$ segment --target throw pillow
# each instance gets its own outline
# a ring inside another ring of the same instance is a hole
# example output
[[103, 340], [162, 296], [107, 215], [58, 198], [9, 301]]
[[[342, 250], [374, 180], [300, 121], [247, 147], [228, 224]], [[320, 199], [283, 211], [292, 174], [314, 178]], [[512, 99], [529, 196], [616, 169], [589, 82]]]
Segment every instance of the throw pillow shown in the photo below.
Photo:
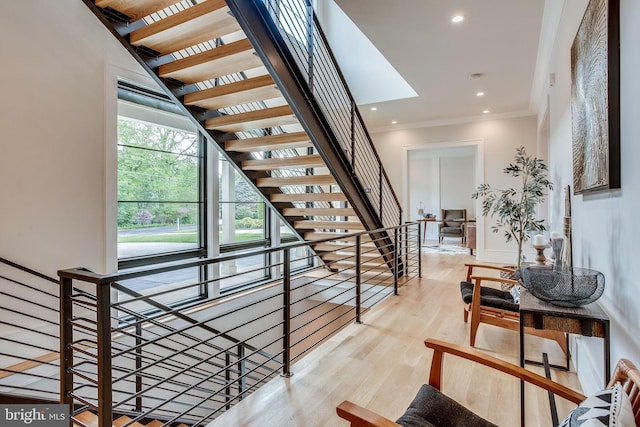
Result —
[[632, 408], [628, 397], [619, 382], [613, 387], [599, 391], [588, 397], [562, 421], [558, 427], [573, 427], [577, 426], [584, 427], [635, 427], [635, 421]]
[[516, 285], [515, 285], [511, 287], [509, 291], [514, 300], [515, 305], [516, 304], [520, 304], [520, 286]]

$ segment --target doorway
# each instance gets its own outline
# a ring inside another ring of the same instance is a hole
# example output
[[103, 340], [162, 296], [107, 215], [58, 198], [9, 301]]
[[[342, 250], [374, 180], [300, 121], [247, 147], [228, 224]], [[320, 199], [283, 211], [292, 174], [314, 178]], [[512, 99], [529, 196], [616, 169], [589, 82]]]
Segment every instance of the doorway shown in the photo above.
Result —
[[[444, 143], [434, 143], [405, 147], [406, 153], [404, 157], [405, 165], [403, 201], [405, 208], [405, 219], [410, 222], [419, 219], [419, 209], [423, 209], [423, 214], [432, 214], [438, 219], [441, 215], [441, 209], [467, 209], [467, 219], [478, 219], [478, 229], [482, 230], [482, 216], [477, 213], [477, 201], [470, 197], [483, 180], [482, 166], [482, 141], [478, 140]], [[438, 222], [426, 222], [426, 242], [438, 244]], [[460, 245], [462, 240], [446, 239], [445, 244], [451, 244]]]

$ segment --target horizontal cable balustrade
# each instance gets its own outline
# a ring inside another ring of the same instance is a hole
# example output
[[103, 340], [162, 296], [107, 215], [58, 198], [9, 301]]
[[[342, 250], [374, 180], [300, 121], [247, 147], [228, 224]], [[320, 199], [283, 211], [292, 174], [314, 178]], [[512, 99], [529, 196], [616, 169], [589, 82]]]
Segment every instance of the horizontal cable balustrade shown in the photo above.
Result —
[[[412, 223], [388, 229], [348, 234], [325, 230], [329, 237], [313, 242], [316, 253], [305, 243], [286, 244], [280, 247], [226, 255], [208, 259], [178, 262], [106, 275], [94, 274], [81, 269], [60, 270], [63, 309], [65, 350], [62, 367], [62, 402], [75, 405], [74, 420], [86, 410], [93, 410], [104, 425], [109, 425], [115, 414], [128, 416], [132, 423], [156, 418], [164, 423], [204, 425], [277, 375], [291, 375], [291, 365], [349, 323], [360, 321], [362, 314], [403, 285], [409, 279], [420, 275], [419, 248], [419, 224]], [[214, 296], [224, 280], [236, 280], [257, 270], [267, 270], [271, 278], [261, 284], [237, 289], [209, 299], [189, 302], [181, 306], [167, 306], [162, 301], [169, 294], [203, 286]], [[180, 281], [175, 288], [140, 288], [139, 280], [194, 268], [201, 269], [200, 280]], [[267, 260], [264, 264], [238, 271], [228, 268], [231, 262], [239, 263], [258, 255]], [[376, 237], [388, 241], [387, 235], [395, 236], [393, 243], [376, 242]]]
[[284, 1], [280, 0], [262, 0], [295, 60], [297, 65], [303, 74], [310, 91], [322, 110], [334, 134], [341, 149], [350, 162], [355, 176], [366, 191], [370, 202], [375, 209], [385, 227], [397, 224], [401, 216], [401, 206], [394, 192], [355, 102], [336, 61], [309, 2], [305, 0]]
[[16, 396], [45, 401], [54, 401], [58, 399], [59, 379], [59, 319], [58, 280], [0, 257], [0, 349], [0, 394]]

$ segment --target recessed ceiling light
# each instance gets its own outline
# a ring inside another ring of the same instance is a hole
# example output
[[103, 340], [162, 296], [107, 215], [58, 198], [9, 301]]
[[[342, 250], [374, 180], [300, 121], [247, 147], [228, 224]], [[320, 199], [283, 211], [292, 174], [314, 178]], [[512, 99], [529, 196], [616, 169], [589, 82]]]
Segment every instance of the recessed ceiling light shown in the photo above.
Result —
[[481, 91], [479, 92], [478, 93], [477, 91], [476, 96], [481, 97], [485, 95], [485, 93]]
[[394, 120], [390, 123], [394, 124], [397, 124], [397, 120]]
[[456, 15], [450, 20], [454, 23], [458, 23], [461, 22], [465, 19], [463, 15]]
[[377, 109], [377, 107], [371, 107], [371, 111], [376, 111]]
[[482, 112], [483, 114], [487, 114], [490, 113], [490, 110], [483, 110]]

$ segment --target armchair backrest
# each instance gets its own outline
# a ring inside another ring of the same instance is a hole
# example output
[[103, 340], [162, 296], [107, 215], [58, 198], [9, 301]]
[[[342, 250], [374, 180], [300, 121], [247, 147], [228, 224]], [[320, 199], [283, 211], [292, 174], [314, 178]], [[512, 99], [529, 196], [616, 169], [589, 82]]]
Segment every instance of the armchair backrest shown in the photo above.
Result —
[[462, 227], [464, 223], [458, 222], [446, 222], [447, 219], [453, 219], [466, 221], [466, 209], [441, 209], [441, 217], [444, 224], [448, 227]]

